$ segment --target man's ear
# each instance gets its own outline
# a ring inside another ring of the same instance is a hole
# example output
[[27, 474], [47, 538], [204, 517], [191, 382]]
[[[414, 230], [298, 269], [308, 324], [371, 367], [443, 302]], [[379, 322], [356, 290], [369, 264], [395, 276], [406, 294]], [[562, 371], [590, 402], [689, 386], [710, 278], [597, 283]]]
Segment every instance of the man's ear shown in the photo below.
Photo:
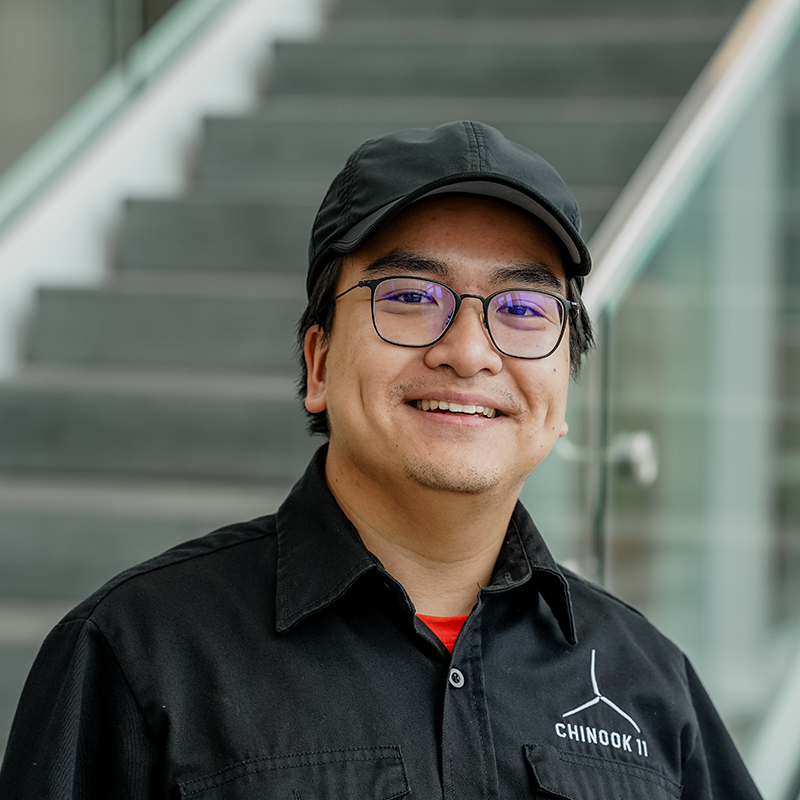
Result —
[[329, 338], [325, 336], [318, 325], [313, 325], [306, 332], [304, 342], [304, 355], [307, 371], [305, 407], [310, 413], [319, 413], [327, 409], [326, 388], [326, 368], [329, 344]]

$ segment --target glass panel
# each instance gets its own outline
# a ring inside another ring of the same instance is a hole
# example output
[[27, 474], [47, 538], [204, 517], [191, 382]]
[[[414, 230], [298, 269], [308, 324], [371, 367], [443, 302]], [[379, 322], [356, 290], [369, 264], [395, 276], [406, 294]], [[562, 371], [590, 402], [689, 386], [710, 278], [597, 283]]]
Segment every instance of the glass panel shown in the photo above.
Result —
[[122, 111], [208, 25], [230, 0], [13, 0], [0, 0], [0, 231], [85, 149], [92, 139]]
[[[800, 46], [796, 42], [778, 70], [746, 109], [684, 207], [611, 317], [608, 362], [608, 483], [606, 528], [609, 532], [607, 582], [613, 591], [641, 610], [688, 653], [747, 758], [800, 640], [800, 281]], [[658, 448], [660, 472], [652, 486], [634, 481], [615, 456], [626, 433], [648, 431]]]
[[95, 83], [115, 61], [124, 57], [131, 45], [139, 39], [177, 0], [0, 0], [0, 174], [8, 167]]
[[114, 34], [109, 0], [0, 0], [0, 174], [17, 158], [102, 75], [114, 60]]

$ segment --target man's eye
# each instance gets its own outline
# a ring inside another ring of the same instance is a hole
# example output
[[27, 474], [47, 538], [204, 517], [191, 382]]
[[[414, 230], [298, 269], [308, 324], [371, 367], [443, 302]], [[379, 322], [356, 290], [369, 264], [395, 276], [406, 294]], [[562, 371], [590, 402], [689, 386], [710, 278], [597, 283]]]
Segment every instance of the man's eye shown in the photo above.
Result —
[[509, 314], [509, 315], [522, 317], [523, 316], [533, 316], [540, 317], [544, 315], [541, 308], [535, 305], [517, 304], [510, 304], [502, 306], [498, 309], [499, 313]]
[[386, 299], [395, 302], [406, 304], [426, 304], [435, 303], [435, 298], [423, 292], [415, 291], [403, 291], [387, 295]]

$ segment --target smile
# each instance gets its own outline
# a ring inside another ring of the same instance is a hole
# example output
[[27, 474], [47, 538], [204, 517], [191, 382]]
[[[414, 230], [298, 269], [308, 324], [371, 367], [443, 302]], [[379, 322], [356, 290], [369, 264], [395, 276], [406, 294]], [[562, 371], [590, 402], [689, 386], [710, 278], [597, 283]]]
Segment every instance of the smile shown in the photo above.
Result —
[[423, 411], [435, 411], [480, 416], [488, 418], [494, 418], [497, 413], [497, 409], [478, 405], [469, 405], [446, 401], [422, 399], [416, 401], [416, 408]]

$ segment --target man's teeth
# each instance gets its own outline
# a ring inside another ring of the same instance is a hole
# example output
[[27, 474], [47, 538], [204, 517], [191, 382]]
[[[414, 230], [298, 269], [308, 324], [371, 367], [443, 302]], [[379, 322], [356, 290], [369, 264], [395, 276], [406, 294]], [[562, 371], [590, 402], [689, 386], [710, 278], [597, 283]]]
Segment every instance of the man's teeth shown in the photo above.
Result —
[[491, 419], [496, 416], [496, 409], [477, 405], [461, 404], [453, 402], [434, 400], [418, 400], [416, 404], [418, 409], [425, 411], [439, 410], [465, 414], [481, 415]]

